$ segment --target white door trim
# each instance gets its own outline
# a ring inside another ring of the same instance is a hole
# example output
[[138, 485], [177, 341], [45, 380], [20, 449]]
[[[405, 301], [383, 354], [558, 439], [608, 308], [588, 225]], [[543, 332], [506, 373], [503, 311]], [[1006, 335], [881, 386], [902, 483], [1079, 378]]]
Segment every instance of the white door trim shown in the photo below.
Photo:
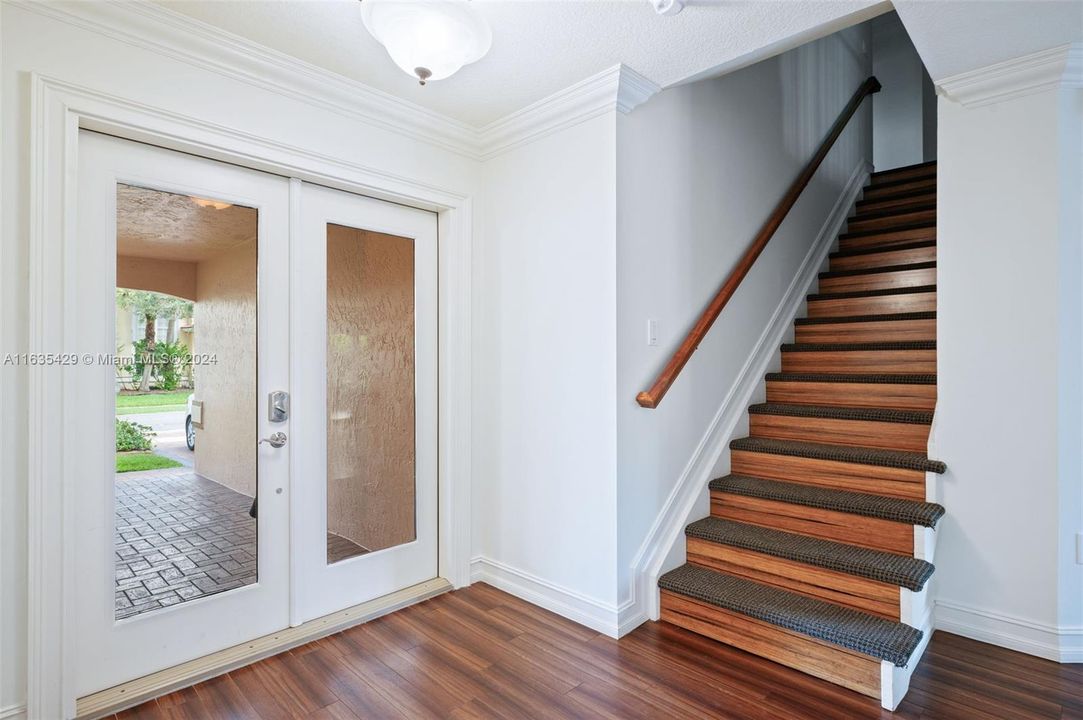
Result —
[[[64, 301], [74, 269], [63, 260], [74, 239], [77, 159], [80, 127], [352, 192], [438, 212], [439, 216], [439, 573], [455, 587], [469, 584], [471, 443], [471, 293], [472, 199], [467, 195], [298, 148], [35, 73], [31, 75], [29, 278], [29, 351], [33, 357], [67, 352]], [[66, 456], [65, 433], [75, 432], [75, 410], [65, 403], [63, 366], [33, 365], [29, 372], [28, 456], [28, 719], [72, 717], [76, 709], [71, 683], [71, 599], [65, 589], [72, 587], [70, 541], [65, 535], [73, 509], [66, 500], [78, 459]]]

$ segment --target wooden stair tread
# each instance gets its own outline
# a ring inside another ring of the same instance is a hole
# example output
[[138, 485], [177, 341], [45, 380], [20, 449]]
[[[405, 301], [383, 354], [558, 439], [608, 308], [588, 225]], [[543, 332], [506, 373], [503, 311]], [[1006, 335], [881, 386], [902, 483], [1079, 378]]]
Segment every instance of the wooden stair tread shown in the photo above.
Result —
[[856, 352], [879, 351], [936, 350], [936, 340], [917, 340], [915, 341], [867, 342], [859, 343], [786, 343], [781, 346], [782, 352]]
[[851, 446], [826, 444], [758, 437], [747, 437], [730, 441], [730, 450], [741, 451], [864, 465], [939, 473], [946, 472], [946, 466], [943, 462], [931, 460], [924, 454], [915, 452]]
[[[929, 188], [921, 188], [897, 195], [891, 198], [892, 200], [917, 198], [930, 198], [930, 202], [936, 202], [936, 187]], [[858, 210], [864, 207], [881, 203], [885, 198], [872, 198], [870, 199], [862, 198], [856, 201], [855, 206]]]
[[882, 289], [810, 294], [805, 298], [811, 301], [869, 297], [912, 294], [936, 293], [936, 285], [923, 285], [897, 288], [886, 288]]
[[905, 384], [936, 385], [936, 374], [882, 374], [816, 373], [768, 373], [765, 377], [767, 381], [833, 383]]
[[908, 410], [900, 410], [888, 408], [853, 408], [841, 406], [825, 406], [776, 403], [761, 403], [750, 406], [747, 411], [751, 414], [782, 415], [798, 417], [826, 418], [844, 420], [856, 420], [876, 422], [886, 422], [925, 425], [931, 425], [933, 417], [932, 411]]
[[863, 193], [863, 198], [885, 198], [920, 190], [935, 191], [937, 182], [936, 176], [926, 176], [924, 177], [916, 177], [896, 179], [866, 186]]
[[828, 257], [831, 259], [896, 252], [933, 247], [937, 246], [937, 241], [933, 240], [925, 240], [914, 242], [897, 244], [886, 247], [862, 247], [832, 252]]
[[867, 268], [862, 268], [828, 271], [819, 273], [820, 279], [887, 273], [925, 269], [936, 269], [936, 261], [931, 262], [923, 262], [883, 266]]
[[743, 615], [881, 660], [904, 668], [923, 637], [922, 632], [903, 623], [893, 622], [880, 617], [690, 564], [686, 564], [663, 575], [658, 581], [661, 589]]
[[840, 490], [741, 475], [732, 474], [710, 481], [710, 491], [775, 501], [912, 525], [934, 528], [945, 512], [942, 506], [932, 503], [844, 490]]
[[881, 228], [843, 233], [839, 235], [840, 240], [856, 238], [866, 238], [881, 235], [886, 235], [903, 231], [911, 230], [936, 229], [936, 222], [922, 222], [899, 225], [889, 228]]
[[874, 184], [880, 180], [891, 177], [910, 173], [925, 174], [935, 174], [937, 165], [937, 160], [933, 160], [874, 172], [870, 175], [870, 182]]
[[904, 207], [918, 204], [933, 203], [937, 202], [935, 188], [924, 188], [914, 191], [900, 194], [886, 198], [871, 198], [858, 200], [855, 206], [856, 213], [866, 212], [870, 207], [875, 208]]
[[893, 585], [917, 592], [921, 590], [934, 570], [934, 566], [924, 560], [852, 545], [715, 517], [707, 517], [692, 523], [686, 527], [686, 536], [718, 544], [755, 552]]
[[865, 186], [864, 190], [875, 190], [880, 191], [884, 189], [914, 183], [935, 183], [937, 178], [936, 172], [922, 173], [907, 176], [901, 171], [892, 176], [888, 176], [870, 177], [870, 182]]
[[885, 322], [915, 320], [936, 320], [936, 311], [923, 311], [921, 312], [894, 313], [848, 316], [827, 316], [803, 318], [796, 319], [794, 324], [798, 326], [853, 323], [866, 322]]
[[899, 215], [906, 215], [923, 212], [934, 211], [938, 208], [935, 199], [926, 199], [922, 203], [900, 207], [891, 207], [863, 212], [858, 212], [848, 217], [847, 222], [873, 220], [877, 220]]

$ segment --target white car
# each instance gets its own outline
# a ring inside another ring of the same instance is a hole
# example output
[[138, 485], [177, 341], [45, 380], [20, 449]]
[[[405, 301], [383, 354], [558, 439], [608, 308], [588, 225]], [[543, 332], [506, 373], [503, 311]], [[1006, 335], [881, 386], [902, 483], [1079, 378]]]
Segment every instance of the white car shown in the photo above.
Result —
[[194, 394], [190, 394], [187, 399], [187, 411], [185, 424], [186, 440], [187, 446], [190, 451], [195, 451], [195, 430], [192, 419], [192, 409], [194, 398]]

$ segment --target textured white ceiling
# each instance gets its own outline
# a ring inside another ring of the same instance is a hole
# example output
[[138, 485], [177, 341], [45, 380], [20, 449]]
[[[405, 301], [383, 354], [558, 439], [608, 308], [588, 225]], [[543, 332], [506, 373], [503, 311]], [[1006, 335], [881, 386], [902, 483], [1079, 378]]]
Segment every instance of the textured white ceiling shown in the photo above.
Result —
[[473, 125], [479, 128], [620, 62], [665, 87], [723, 66], [747, 62], [766, 48], [780, 51], [890, 9], [889, 5], [878, 0], [693, 0], [681, 14], [670, 17], [658, 16], [646, 0], [473, 0], [493, 29], [493, 44], [489, 55], [450, 78], [422, 87], [396, 67], [361, 24], [359, 0], [263, 0], [257, 3], [232, 0], [159, 0], [160, 5]]
[[959, 0], [931, 2], [927, 0], [896, 0], [894, 4], [931, 77], [936, 80], [1067, 43], [1083, 40], [1083, 0]]

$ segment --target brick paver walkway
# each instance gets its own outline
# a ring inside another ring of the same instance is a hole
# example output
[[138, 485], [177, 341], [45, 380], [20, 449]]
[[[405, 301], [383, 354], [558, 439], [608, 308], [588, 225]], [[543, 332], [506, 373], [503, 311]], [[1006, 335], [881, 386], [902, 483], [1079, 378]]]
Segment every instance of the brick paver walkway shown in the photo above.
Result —
[[[119, 474], [116, 480], [116, 564], [115, 617], [119, 619], [247, 585], [256, 582], [256, 520], [248, 515], [252, 498], [205, 478], [186, 468]], [[344, 538], [329, 534], [329, 562], [363, 553], [364, 549]]]
[[120, 474], [116, 481], [116, 618], [120, 619], [207, 595], [233, 589], [256, 581], [256, 521], [248, 515], [251, 498], [201, 476], [186, 468]]

